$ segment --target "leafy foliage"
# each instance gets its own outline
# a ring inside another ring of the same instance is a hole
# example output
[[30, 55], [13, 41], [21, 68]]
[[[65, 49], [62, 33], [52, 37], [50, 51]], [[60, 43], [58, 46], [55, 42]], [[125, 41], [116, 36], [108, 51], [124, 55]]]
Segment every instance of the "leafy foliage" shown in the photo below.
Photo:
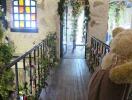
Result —
[[114, 2], [110, 3], [109, 14], [110, 18], [109, 16], [109, 23], [113, 23], [111, 22], [115, 21], [116, 26], [119, 26], [121, 22], [122, 22], [124, 17], [123, 16], [124, 11], [125, 7], [125, 2], [123, 1], [119, 3], [118, 1], [116, 2]]
[[1, 44], [2, 40], [4, 33], [3, 34], [1, 22], [0, 23], [0, 42]]
[[13, 85], [14, 87], [13, 79], [14, 81], [14, 74], [12, 70], [13, 69], [6, 69], [2, 75], [0, 77], [0, 93], [5, 100], [6, 97], [7, 99], [9, 95], [9, 91], [13, 91], [14, 89]]
[[0, 45], [0, 95], [4, 98], [2, 99], [7, 100], [9, 95], [10, 91], [13, 91], [14, 89], [13, 84], [14, 86], [14, 81], [13, 83], [14, 78], [14, 74], [11, 68], [6, 68], [5, 65], [7, 65], [10, 61], [12, 59], [13, 53], [13, 47], [9, 44], [2, 43], [2, 39], [4, 34], [2, 30], [2, 27], [0, 27], [0, 42], [1, 40]]
[[0, 18], [3, 14], [1, 8], [0, 9]]
[[72, 13], [74, 17], [77, 17], [79, 14], [81, 5], [80, 2], [76, 1], [71, 1], [71, 4], [73, 8]]
[[46, 49], [44, 53], [44, 55], [41, 59], [40, 57], [41, 72], [41, 76], [40, 74], [41, 78], [41, 83], [38, 85], [41, 86], [42, 88], [46, 88], [48, 85], [47, 80], [50, 73], [50, 71], [51, 69], [56, 67], [58, 63], [57, 64], [58, 61], [56, 55], [56, 34], [49, 33], [51, 34], [47, 36]]
[[85, 15], [88, 19], [89, 22], [91, 18], [90, 17], [90, 5], [88, 0], [86, 3], [87, 6], [85, 6]]
[[58, 2], [58, 14], [60, 15], [60, 19], [63, 19], [63, 14], [65, 7], [64, 6], [65, 0], [60, 0], [60, 2]]
[[13, 54], [12, 56], [13, 51], [12, 47], [10, 45], [4, 44], [0, 44], [0, 65], [9, 63], [12, 58]]

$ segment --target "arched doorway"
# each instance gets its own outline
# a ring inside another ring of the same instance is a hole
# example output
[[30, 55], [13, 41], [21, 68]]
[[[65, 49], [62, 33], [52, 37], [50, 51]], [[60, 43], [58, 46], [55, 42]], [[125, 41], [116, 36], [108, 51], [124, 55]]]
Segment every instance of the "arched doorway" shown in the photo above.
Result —
[[84, 5], [81, 5], [79, 12], [77, 17], [74, 17], [73, 14], [73, 8], [71, 4], [72, 3], [66, 3], [65, 5], [65, 9], [63, 15], [63, 24], [61, 28], [63, 28], [62, 33], [64, 34], [61, 34], [61, 56], [62, 58], [71, 59], [84, 59], [85, 57], [85, 48], [87, 41], [87, 29], [88, 25], [86, 24], [88, 24], [86, 14], [86, 10]]

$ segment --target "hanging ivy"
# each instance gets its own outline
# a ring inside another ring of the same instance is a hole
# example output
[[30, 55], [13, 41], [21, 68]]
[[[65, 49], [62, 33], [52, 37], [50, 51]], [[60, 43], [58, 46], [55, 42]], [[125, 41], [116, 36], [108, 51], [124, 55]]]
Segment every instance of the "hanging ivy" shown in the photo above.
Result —
[[118, 1], [116, 2], [114, 2], [110, 3], [110, 7], [109, 10], [110, 8], [109, 13], [110, 18], [109, 16], [110, 22], [114, 22], [112, 21], [115, 20], [116, 27], [117, 25], [118, 27], [122, 19], [121, 17], [122, 13], [122, 11], [124, 11], [125, 6], [125, 2], [123, 1], [119, 3]]
[[2, 43], [2, 39], [4, 34], [2, 30], [2, 26], [0, 21], [0, 43]]
[[75, 18], [76, 17], [78, 16], [80, 12], [80, 8], [81, 6], [80, 2], [76, 1], [71, 1], [72, 10], [72, 14]]
[[85, 11], [85, 15], [88, 19], [89, 22], [90, 20], [90, 5], [88, 1], [86, 2]]
[[0, 17], [2, 17], [3, 13], [2, 14], [2, 9], [0, 7]]
[[[2, 42], [2, 39], [4, 34], [2, 30], [3, 30], [2, 27], [0, 27], [0, 94], [4, 100], [8, 100], [8, 98], [10, 94], [10, 92], [14, 90], [14, 81], [13, 83], [14, 79], [14, 74], [11, 68], [6, 68], [5, 65], [9, 63], [13, 56], [13, 51], [14, 51], [12, 46], [10, 44], [6, 44]], [[1, 22], [0, 25], [1, 26]]]
[[60, 2], [58, 2], [58, 13], [60, 16], [61, 21], [63, 18], [63, 14], [65, 7], [64, 6], [65, 0], [60, 0]]

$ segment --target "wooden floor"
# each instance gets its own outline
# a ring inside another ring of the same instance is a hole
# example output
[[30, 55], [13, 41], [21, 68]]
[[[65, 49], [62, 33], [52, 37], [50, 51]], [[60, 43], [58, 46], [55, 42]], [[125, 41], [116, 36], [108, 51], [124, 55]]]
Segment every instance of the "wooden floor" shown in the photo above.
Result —
[[64, 59], [61, 64], [61, 65], [57, 70], [55, 73], [55, 74], [52, 75], [51, 82], [47, 90], [46, 89], [47, 93], [46, 94], [44, 90], [41, 94], [41, 100], [87, 100], [87, 95], [88, 83], [90, 72], [89, 74], [88, 68], [86, 64], [85, 59]]
[[84, 59], [85, 57], [85, 46], [76, 46], [76, 48], [74, 50], [72, 45], [68, 45], [67, 48], [66, 52], [64, 54], [63, 58], [70, 59], [76, 59], [74, 58], [80, 59]]

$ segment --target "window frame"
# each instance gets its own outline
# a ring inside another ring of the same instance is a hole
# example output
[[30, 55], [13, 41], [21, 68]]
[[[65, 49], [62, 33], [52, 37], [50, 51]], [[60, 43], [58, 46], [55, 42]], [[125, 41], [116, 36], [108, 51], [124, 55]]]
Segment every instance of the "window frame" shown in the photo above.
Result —
[[[22, 5], [21, 6], [19, 2], [20, 0], [12, 0], [12, 17], [11, 28], [11, 32], [24, 32], [33, 33], [37, 33], [38, 32], [37, 21], [37, 4], [36, 0], [32, 0], [28, 1], [30, 2], [30, 5], [26, 5], [25, 1], [26, 3], [26, 0], [23, 0], [23, 3], [25, 4]], [[30, 16], [29, 20], [27, 20], [26, 19], [26, 14], [27, 14], [31, 15]], [[26, 11], [26, 7], [29, 7], [30, 8], [30, 12], [28, 13]], [[20, 14], [23, 14], [24, 18], [22, 21], [20, 18]], [[25, 24], [22, 24], [25, 26], [21, 27], [20, 28], [20, 21], [21, 21]], [[18, 27], [15, 27], [15, 21], [18, 21], [18, 25], [19, 25]], [[29, 24], [30, 22], [30, 27], [27, 27], [26, 24], [27, 21], [29, 21]], [[35, 13], [32, 13], [32, 12], [31, 8], [34, 7], [35, 9]], [[23, 13], [20, 13], [20, 7], [23, 7]], [[15, 7], [17, 7], [18, 11], [19, 12], [13, 12], [15, 11], [14, 8]], [[31, 22], [32, 23], [35, 22], [35, 27], [32, 27], [31, 24], [32, 26]], [[35, 3], [35, 5], [31, 5], [31, 1], [34, 1]], [[15, 14], [18, 14], [18, 19], [15, 19]], [[34, 14], [35, 19], [33, 20], [32, 21], [31, 16], [33, 16]], [[18, 4], [16, 5], [14, 5], [14, 2], [17, 1]]]

